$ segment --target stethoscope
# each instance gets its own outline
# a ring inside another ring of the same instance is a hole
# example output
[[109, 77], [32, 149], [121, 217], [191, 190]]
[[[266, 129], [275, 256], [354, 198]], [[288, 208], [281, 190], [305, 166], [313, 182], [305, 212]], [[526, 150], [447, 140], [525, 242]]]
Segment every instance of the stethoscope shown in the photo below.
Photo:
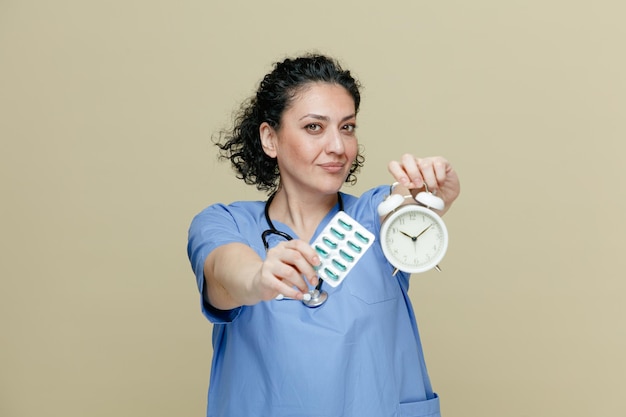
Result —
[[[318, 307], [325, 303], [328, 298], [328, 293], [322, 289], [323, 281], [320, 277], [319, 280], [318, 285], [307, 293], [301, 302], [306, 306], [312, 308]], [[269, 250], [269, 245], [267, 241], [267, 237], [272, 234], [278, 235], [286, 240], [293, 240], [293, 237], [287, 233], [278, 230], [275, 227], [269, 216], [269, 207], [275, 195], [275, 193], [270, 196], [265, 205], [264, 212], [265, 218], [270, 228], [266, 230], [261, 235], [265, 250]], [[337, 192], [339, 211], [344, 211], [343, 201], [340, 193]], [[288, 299], [281, 295], [276, 298], [278, 300]]]

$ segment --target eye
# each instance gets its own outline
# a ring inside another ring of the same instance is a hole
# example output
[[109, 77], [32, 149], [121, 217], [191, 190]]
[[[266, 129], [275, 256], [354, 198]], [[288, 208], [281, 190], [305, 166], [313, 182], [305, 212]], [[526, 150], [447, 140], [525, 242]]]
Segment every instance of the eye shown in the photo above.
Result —
[[311, 132], [317, 132], [321, 130], [322, 129], [321, 125], [320, 125], [316, 123], [312, 123], [305, 126], [305, 129]]
[[343, 130], [349, 133], [354, 133], [355, 129], [356, 129], [356, 125], [352, 123], [348, 124], [347, 124], [343, 126], [342, 125], [342, 130]]

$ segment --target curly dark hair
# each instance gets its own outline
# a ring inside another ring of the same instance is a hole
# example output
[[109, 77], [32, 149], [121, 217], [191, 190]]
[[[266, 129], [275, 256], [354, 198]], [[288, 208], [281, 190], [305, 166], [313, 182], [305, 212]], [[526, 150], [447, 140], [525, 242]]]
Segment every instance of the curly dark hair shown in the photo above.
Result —
[[[261, 145], [259, 127], [264, 121], [275, 129], [279, 128], [282, 115], [302, 88], [312, 83], [322, 82], [340, 85], [345, 88], [354, 100], [355, 114], [359, 112], [361, 84], [347, 70], [343, 70], [337, 61], [324, 55], [308, 54], [295, 58], [289, 58], [274, 64], [274, 69], [263, 78], [255, 95], [245, 101], [235, 115], [232, 129], [227, 131], [222, 130], [214, 141], [220, 149], [218, 158], [230, 160], [238, 178], [262, 191], [274, 192], [278, 188], [280, 176], [277, 160], [266, 155]], [[346, 183], [356, 184], [356, 174], [364, 164], [364, 157], [360, 148], [346, 179]]]

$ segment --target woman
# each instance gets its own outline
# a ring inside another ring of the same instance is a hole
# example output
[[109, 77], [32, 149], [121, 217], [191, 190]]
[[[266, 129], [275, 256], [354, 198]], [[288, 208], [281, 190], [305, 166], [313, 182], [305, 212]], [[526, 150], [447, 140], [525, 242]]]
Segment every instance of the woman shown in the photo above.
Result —
[[[251, 201], [212, 205], [194, 217], [189, 233], [188, 253], [202, 297], [202, 311], [213, 324], [214, 352], [206, 416], [439, 416], [439, 402], [429, 383], [416, 322], [408, 294], [409, 275], [401, 272], [395, 275], [378, 242], [374, 242], [338, 287], [322, 286], [329, 296], [325, 304], [310, 309], [297, 300], [309, 300], [309, 291], [320, 283], [315, 267], [321, 262], [311, 243], [339, 210], [343, 210], [376, 236], [381, 228], [376, 206], [389, 194], [389, 185], [378, 186], [357, 197], [339, 191], [345, 182], [353, 182], [362, 162], [355, 129], [360, 100], [359, 83], [333, 59], [317, 55], [307, 55], [280, 62], [264, 77], [255, 96], [243, 105], [231, 132], [222, 133], [219, 143], [222, 157], [230, 159], [240, 178], [271, 195], [267, 202]], [[408, 154], [389, 164], [390, 182], [399, 182], [393, 193], [416, 194], [426, 185], [444, 199], [448, 209], [461, 191], [456, 173], [444, 158], [418, 158]]]

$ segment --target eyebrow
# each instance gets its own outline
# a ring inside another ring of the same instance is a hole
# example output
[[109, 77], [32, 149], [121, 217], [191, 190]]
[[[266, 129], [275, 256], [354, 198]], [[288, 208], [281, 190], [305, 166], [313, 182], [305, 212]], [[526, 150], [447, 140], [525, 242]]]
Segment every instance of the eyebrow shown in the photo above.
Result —
[[[331, 119], [327, 116], [324, 116], [316, 114], [307, 114], [302, 117], [298, 120], [302, 120], [308, 117], [313, 118], [319, 120], [328, 121]], [[339, 121], [343, 122], [356, 117], [356, 114], [353, 114], [346, 116]]]

